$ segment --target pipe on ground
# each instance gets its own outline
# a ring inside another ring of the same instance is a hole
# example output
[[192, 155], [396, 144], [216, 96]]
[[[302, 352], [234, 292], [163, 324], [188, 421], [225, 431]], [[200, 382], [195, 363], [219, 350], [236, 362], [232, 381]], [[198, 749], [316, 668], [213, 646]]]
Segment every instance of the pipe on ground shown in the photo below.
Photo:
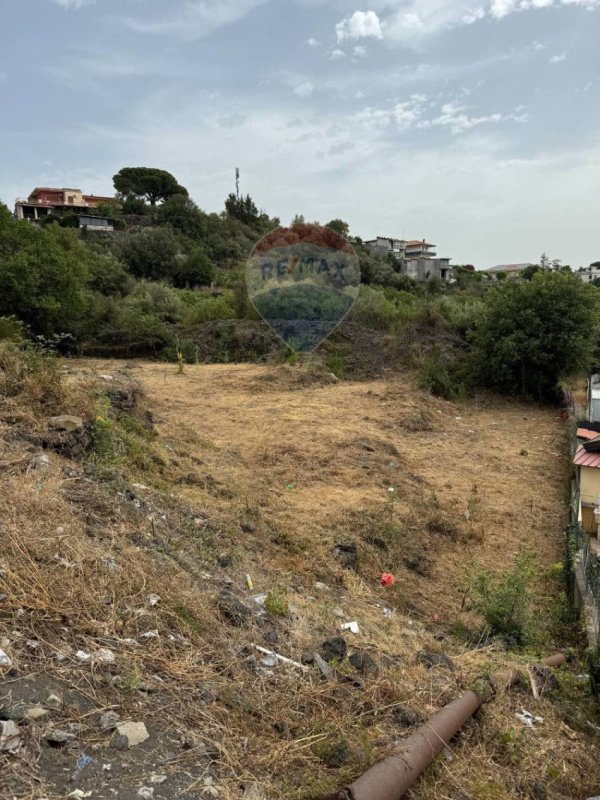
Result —
[[[421, 726], [403, 742], [394, 754], [377, 763], [350, 785], [327, 797], [326, 800], [399, 800], [414, 783], [468, 720], [480, 707], [486, 699], [485, 694], [470, 690], [435, 714], [428, 723]], [[501, 684], [507, 687], [515, 684], [518, 680], [518, 673], [508, 670], [493, 677], [492, 682], [495, 686]], [[566, 660], [564, 654], [555, 654], [541, 663], [545, 666], [554, 667], [562, 666]]]

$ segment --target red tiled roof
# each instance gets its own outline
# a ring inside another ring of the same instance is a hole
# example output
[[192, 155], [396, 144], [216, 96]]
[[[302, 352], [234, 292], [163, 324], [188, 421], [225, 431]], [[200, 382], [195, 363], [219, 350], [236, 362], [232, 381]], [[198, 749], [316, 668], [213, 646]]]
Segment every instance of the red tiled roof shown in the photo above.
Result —
[[583, 445], [580, 445], [577, 450], [573, 461], [573, 463], [578, 466], [583, 466], [595, 468], [600, 468], [600, 453], [590, 453], [585, 450]]
[[579, 427], [577, 430], [577, 438], [587, 439], [590, 440], [595, 438], [598, 436], [598, 432], [596, 431], [589, 430], [583, 427]]

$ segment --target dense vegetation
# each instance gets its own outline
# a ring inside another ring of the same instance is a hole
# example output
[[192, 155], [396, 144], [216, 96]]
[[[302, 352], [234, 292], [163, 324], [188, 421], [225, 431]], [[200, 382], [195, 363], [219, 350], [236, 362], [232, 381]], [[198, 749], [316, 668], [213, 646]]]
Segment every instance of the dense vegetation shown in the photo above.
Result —
[[[228, 196], [222, 214], [203, 212], [173, 176], [159, 169], [123, 168], [114, 178], [119, 205], [105, 205], [99, 212], [114, 219], [115, 233], [109, 236], [73, 229], [74, 214], [54, 215], [40, 228], [16, 220], [6, 206], [0, 205], [0, 334], [54, 340], [63, 351], [106, 355], [147, 355], [170, 358], [181, 351], [186, 359], [257, 358], [278, 351], [285, 358], [285, 348], [268, 332], [246, 295], [245, 262], [255, 243], [280, 222], [259, 211], [251, 197]], [[454, 267], [455, 282], [447, 287], [434, 280], [420, 285], [400, 273], [396, 261], [370, 256], [359, 239], [351, 239], [360, 261], [361, 293], [348, 318], [354, 326], [384, 338], [390, 358], [418, 369], [423, 387], [447, 397], [456, 397], [484, 385], [506, 392], [552, 400], [561, 381], [595, 364], [600, 316], [600, 290], [584, 284], [570, 270], [544, 258], [521, 279], [491, 281], [469, 268]], [[338, 218], [327, 225], [343, 236], [350, 237], [347, 224]], [[277, 307], [260, 311], [277, 316]], [[238, 336], [244, 325], [247, 342]], [[293, 222], [304, 223], [300, 215]]]

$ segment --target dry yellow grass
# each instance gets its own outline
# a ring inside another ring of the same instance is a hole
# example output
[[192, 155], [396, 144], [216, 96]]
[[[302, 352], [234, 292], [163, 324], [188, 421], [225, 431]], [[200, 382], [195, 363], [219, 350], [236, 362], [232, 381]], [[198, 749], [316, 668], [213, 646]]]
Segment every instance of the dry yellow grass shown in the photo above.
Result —
[[[231, 365], [177, 367], [146, 363], [74, 362], [70, 385], [125, 367], [142, 384], [158, 430], [151, 467], [124, 459], [105, 473], [61, 459], [43, 476], [9, 465], [0, 495], [2, 530], [0, 558], [8, 600], [0, 616], [0, 640], [5, 635], [18, 670], [75, 687], [89, 701], [84, 720], [108, 707], [147, 723], [152, 739], [169, 742], [151, 756], [178, 783], [181, 798], [201, 796], [203, 775], [211, 774], [224, 799], [243, 797], [245, 787], [258, 783], [266, 798], [316, 799], [390, 751], [403, 732], [392, 721], [393, 709], [406, 703], [426, 718], [484, 673], [527, 661], [496, 646], [469, 647], [452, 633], [457, 621], [472, 626], [477, 620], [460, 612], [465, 573], [472, 559], [489, 568], [508, 569], [520, 544], [531, 545], [542, 570], [561, 559], [566, 469], [564, 428], [552, 410], [488, 397], [453, 405], [417, 391], [408, 377], [366, 383], [340, 382], [302, 369]], [[534, 701], [526, 685], [496, 699], [457, 737], [452, 758], [442, 758], [412, 793], [423, 800], [450, 800], [462, 792], [475, 800], [518, 797], [519, 785], [536, 779], [545, 785], [549, 800], [591, 795], [597, 786], [597, 747], [585, 718], [573, 721], [581, 688], [565, 670], [563, 699]], [[376, 658], [380, 674], [359, 676], [344, 661], [336, 678], [322, 682], [317, 669], [264, 668], [252, 644], [266, 645], [297, 661], [350, 620], [359, 621], [360, 635], [347, 634], [349, 646]], [[252, 607], [252, 596], [278, 588], [286, 593], [291, 612], [285, 617], [262, 616], [239, 628], [228, 625], [218, 610], [219, 595], [230, 579], [235, 595]], [[15, 797], [65, 797], [42, 763], [38, 783], [11, 790]], [[110, 667], [76, 665], [71, 653], [109, 646], [117, 658]], [[420, 649], [448, 652], [458, 670], [427, 670], [415, 661]], [[9, 460], [27, 463], [25, 444], [6, 420], [0, 430]], [[358, 542], [358, 571], [345, 570], [332, 553], [336, 542], [350, 538]], [[385, 549], [373, 542], [373, 535], [392, 521], [403, 542]], [[546, 719], [537, 729], [524, 729], [513, 714], [523, 706]], [[95, 727], [80, 734], [87, 747], [106, 747]], [[396, 573], [397, 585], [384, 591], [377, 582], [383, 568]], [[132, 751], [130, 772], [147, 767], [145, 753]], [[543, 590], [542, 609], [560, 589], [556, 580]], [[149, 608], [146, 597], [156, 591], [162, 600]], [[70, 654], [63, 663], [52, 658], [58, 648]], [[278, 635], [275, 645], [265, 643], [265, 632]], [[395, 609], [390, 619], [384, 616], [383, 605]], [[177, 736], [188, 743], [176, 750]], [[248, 572], [255, 589], [245, 587]], [[39, 642], [33, 654], [27, 640]]]

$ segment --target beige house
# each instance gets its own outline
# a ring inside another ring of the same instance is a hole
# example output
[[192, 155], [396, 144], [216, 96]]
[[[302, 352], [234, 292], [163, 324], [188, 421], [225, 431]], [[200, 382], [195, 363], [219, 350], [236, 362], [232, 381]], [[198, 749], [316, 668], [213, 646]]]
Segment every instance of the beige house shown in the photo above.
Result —
[[579, 513], [578, 518], [582, 528], [585, 532], [597, 538], [600, 519], [596, 519], [595, 511], [600, 505], [600, 436], [597, 431], [589, 431], [584, 428], [579, 428], [577, 432], [578, 439], [582, 442], [577, 449], [573, 464], [578, 467], [579, 477]]

